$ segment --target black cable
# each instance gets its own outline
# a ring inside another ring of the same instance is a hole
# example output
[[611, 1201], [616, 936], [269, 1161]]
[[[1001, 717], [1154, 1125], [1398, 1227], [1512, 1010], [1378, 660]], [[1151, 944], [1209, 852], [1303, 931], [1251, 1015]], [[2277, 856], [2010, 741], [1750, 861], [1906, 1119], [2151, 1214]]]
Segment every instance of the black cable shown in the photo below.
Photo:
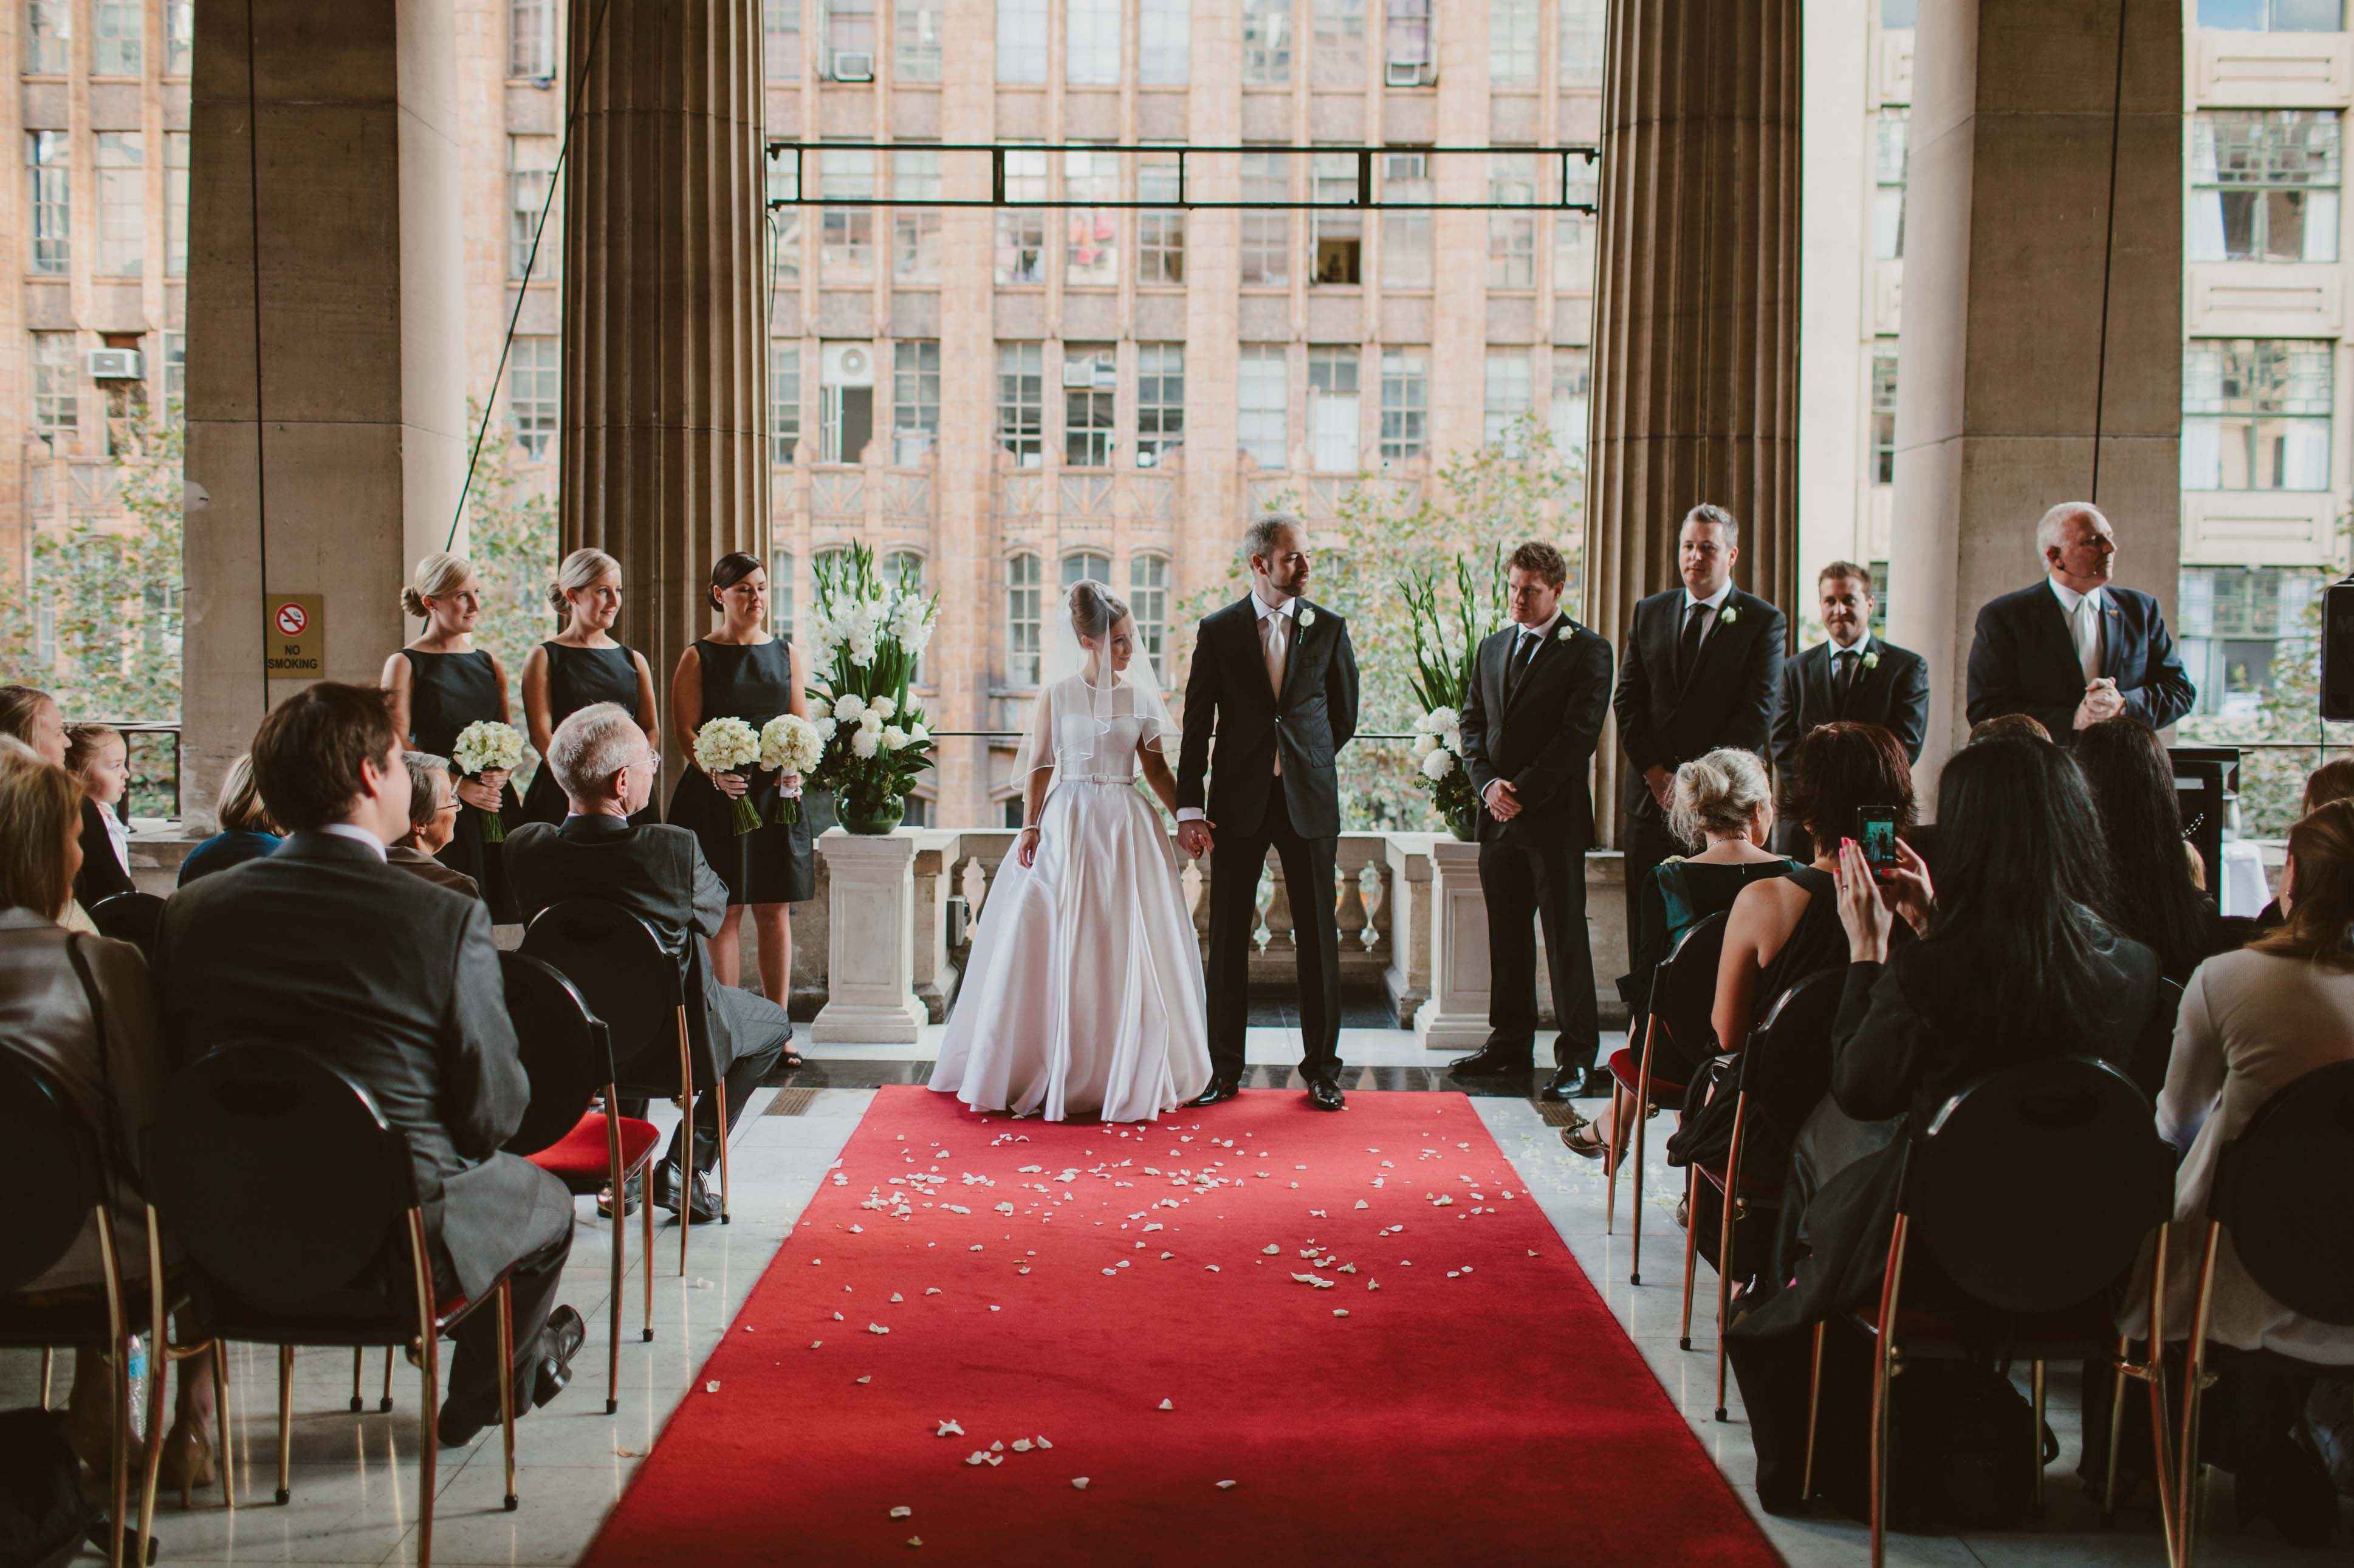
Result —
[[2097, 504], [2102, 439], [2104, 431], [2106, 353], [2115, 229], [2115, 209], [2121, 133], [2123, 80], [2127, 34], [2126, 26], [2129, 0], [2119, 0], [2119, 17], [2112, 111], [2112, 139], [2105, 228], [2104, 264], [2101, 282], [2100, 334], [2096, 355], [2095, 403], [2089, 501]]
[[249, 228], [251, 257], [253, 361], [256, 453], [255, 489], [258, 553], [258, 590], [260, 601], [261, 658], [260, 704], [264, 718], [268, 715], [270, 668], [269, 637], [271, 617], [268, 582], [267, 510], [267, 468], [264, 454], [264, 433], [261, 272], [262, 258], [259, 217], [258, 99], [253, 0], [246, 0], [246, 42], [249, 111], [248, 122]]

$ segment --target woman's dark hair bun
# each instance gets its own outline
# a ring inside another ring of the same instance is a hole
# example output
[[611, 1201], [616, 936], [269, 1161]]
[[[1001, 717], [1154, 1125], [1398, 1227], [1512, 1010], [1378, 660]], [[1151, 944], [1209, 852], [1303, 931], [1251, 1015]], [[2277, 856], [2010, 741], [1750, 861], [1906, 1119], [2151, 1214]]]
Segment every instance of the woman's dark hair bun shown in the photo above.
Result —
[[720, 596], [723, 592], [764, 567], [758, 557], [738, 550], [726, 554], [719, 557], [712, 568], [706, 596], [711, 608], [716, 610], [724, 609]]

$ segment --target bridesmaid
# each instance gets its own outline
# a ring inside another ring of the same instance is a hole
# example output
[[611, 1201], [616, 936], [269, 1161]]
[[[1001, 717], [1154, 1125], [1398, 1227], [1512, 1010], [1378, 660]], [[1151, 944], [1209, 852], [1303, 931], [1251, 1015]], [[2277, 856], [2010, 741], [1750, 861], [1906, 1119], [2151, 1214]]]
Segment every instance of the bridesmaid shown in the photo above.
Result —
[[[565, 557], [548, 597], [564, 627], [554, 640], [542, 643], [528, 654], [521, 674], [529, 742], [543, 760], [524, 800], [525, 819], [559, 826], [568, 810], [566, 797], [545, 761], [555, 728], [578, 709], [602, 703], [615, 703], [631, 712], [650, 736], [658, 735], [655, 690], [650, 666], [642, 655], [615, 641], [610, 633], [620, 609], [622, 596], [618, 561], [600, 549], [582, 548]], [[637, 825], [660, 821], [658, 810], [650, 800], [648, 807], [629, 819]]]
[[[470, 561], [453, 554], [437, 551], [420, 560], [400, 599], [406, 614], [427, 620], [425, 630], [386, 661], [379, 683], [389, 695], [393, 723], [408, 748], [450, 758], [458, 735], [477, 720], [512, 723], [506, 673], [494, 654], [472, 648], [472, 633], [481, 615], [480, 586]], [[496, 923], [513, 924], [520, 918], [497, 847], [482, 842], [481, 813], [497, 811], [510, 831], [525, 820], [504, 769], [456, 779], [455, 794], [472, 810], [461, 811], [454, 837], [435, 858], [476, 881]]]
[[[721, 627], [684, 652], [672, 677], [671, 707], [676, 741], [689, 762], [671, 801], [669, 821], [695, 832], [705, 857], [729, 888], [729, 905], [721, 930], [710, 944], [715, 973], [723, 984], [737, 984], [740, 967], [740, 927], [746, 906], [753, 911], [761, 992], [780, 1005], [789, 1004], [791, 961], [788, 905], [814, 896], [814, 868], [808, 810], [790, 825], [773, 822], [771, 812], [782, 789], [799, 789], [800, 779], [754, 769], [747, 776], [708, 777], [691, 761], [698, 728], [711, 718], [733, 715], [758, 729], [782, 712], [806, 715], [805, 668], [789, 641], [769, 630], [769, 582], [758, 558], [739, 552], [723, 556], [713, 567], [706, 596], [722, 619]], [[732, 821], [732, 800], [748, 793], [761, 813], [762, 827], [738, 835]]]

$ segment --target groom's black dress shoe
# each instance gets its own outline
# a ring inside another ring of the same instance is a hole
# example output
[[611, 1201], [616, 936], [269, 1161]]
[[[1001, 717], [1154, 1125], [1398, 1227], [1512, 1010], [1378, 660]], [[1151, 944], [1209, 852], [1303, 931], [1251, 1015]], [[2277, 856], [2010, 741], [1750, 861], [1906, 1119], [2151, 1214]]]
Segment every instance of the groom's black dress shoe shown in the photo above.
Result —
[[1189, 1103], [1195, 1107], [1212, 1107], [1235, 1097], [1238, 1093], [1238, 1082], [1214, 1076], [1206, 1088]]
[[1586, 1066], [1564, 1066], [1557, 1069], [1540, 1091], [1538, 1098], [1551, 1104], [1596, 1096], [1602, 1092], [1603, 1079], [1597, 1069]]
[[[719, 1218], [718, 1206], [710, 1191], [705, 1171], [698, 1170], [693, 1173], [685, 1223], [693, 1224], [708, 1224]], [[677, 1214], [680, 1211], [678, 1173], [675, 1165], [666, 1162], [654, 1168], [653, 1202]]]
[[1476, 1053], [1455, 1060], [1449, 1064], [1448, 1072], [1460, 1076], [1484, 1076], [1530, 1073], [1533, 1065], [1531, 1046], [1524, 1044], [1514, 1046], [1491, 1040]]
[[535, 1371], [532, 1396], [533, 1407], [544, 1407], [560, 1393], [571, 1378], [571, 1362], [585, 1341], [585, 1323], [577, 1309], [567, 1304], [556, 1308], [543, 1330], [541, 1342], [543, 1354]]
[[1335, 1084], [1321, 1080], [1311, 1082], [1308, 1086], [1308, 1099], [1314, 1108], [1326, 1111], [1337, 1111], [1343, 1108], [1344, 1101], [1341, 1092]]

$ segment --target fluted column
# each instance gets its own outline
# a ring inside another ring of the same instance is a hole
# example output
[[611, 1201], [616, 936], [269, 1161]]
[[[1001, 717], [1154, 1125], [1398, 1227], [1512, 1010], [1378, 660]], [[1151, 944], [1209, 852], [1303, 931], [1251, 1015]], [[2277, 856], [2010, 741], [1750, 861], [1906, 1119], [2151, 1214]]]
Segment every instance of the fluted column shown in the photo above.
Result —
[[560, 512], [563, 548], [599, 546], [621, 562], [626, 599], [620, 635], [647, 654], [663, 685], [682, 650], [711, 623], [703, 589], [713, 559], [734, 549], [767, 556], [769, 534], [767, 470], [767, 337], [762, 287], [764, 180], [760, 8], [756, 0], [570, 0], [571, 77], [582, 82], [565, 202]]
[[[1787, 609], [1796, 585], [1800, 89], [1799, 0], [1620, 0], [1613, 6], [1604, 104], [1585, 620], [1621, 646], [1636, 600], [1675, 583], [1675, 543], [1681, 514], [1701, 500], [1728, 506], [1743, 524], [1737, 582]], [[1596, 807], [1615, 827], [1619, 756], [1613, 730], [1599, 755]]]

